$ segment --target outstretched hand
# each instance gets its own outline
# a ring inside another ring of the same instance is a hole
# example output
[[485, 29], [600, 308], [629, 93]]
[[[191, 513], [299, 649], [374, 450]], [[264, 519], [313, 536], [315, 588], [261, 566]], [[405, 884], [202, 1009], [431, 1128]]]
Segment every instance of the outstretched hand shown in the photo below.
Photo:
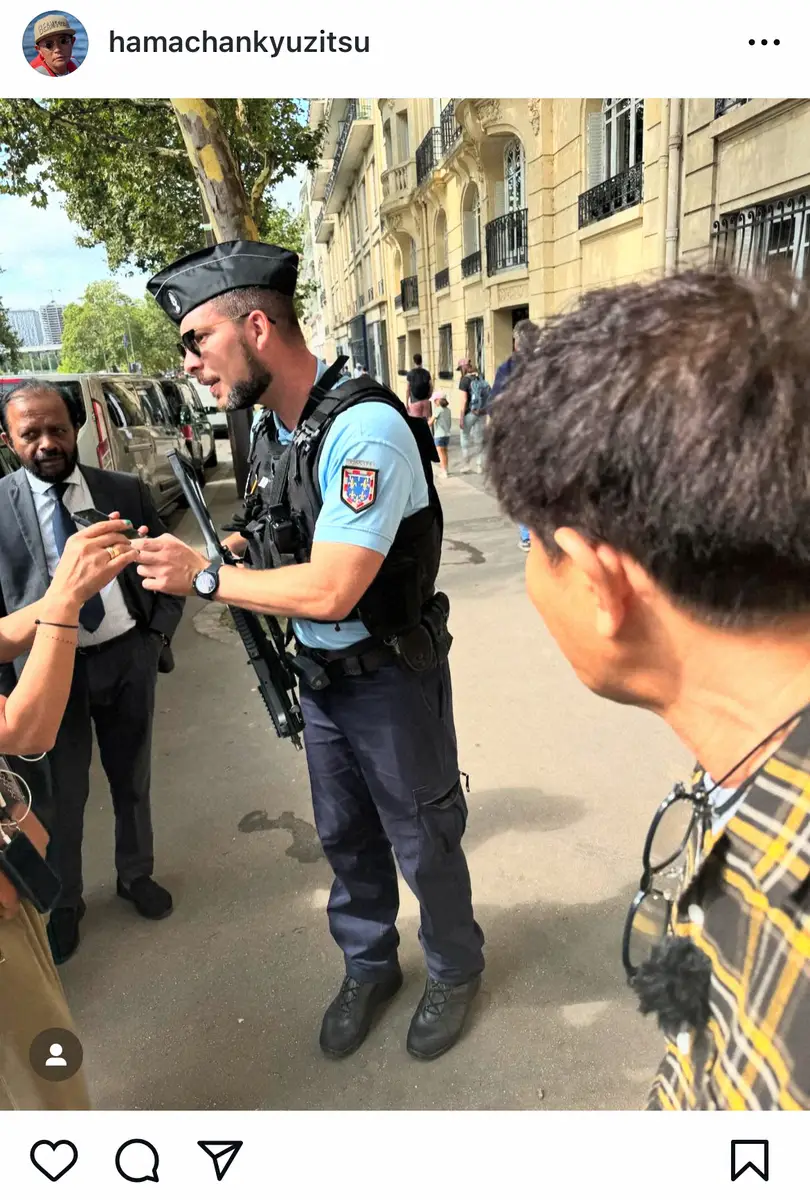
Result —
[[143, 581], [143, 586], [146, 590], [179, 596], [187, 596], [193, 592], [192, 582], [195, 575], [210, 564], [208, 559], [173, 535], [164, 534], [157, 538], [148, 538], [141, 543], [140, 558], [137, 570]]

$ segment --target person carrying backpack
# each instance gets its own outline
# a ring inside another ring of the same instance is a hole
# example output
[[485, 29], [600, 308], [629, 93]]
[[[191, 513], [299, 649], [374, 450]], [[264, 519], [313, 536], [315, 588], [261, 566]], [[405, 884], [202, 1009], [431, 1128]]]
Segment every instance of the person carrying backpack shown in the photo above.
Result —
[[459, 383], [459, 390], [465, 395], [459, 419], [461, 439], [462, 463], [460, 473], [470, 473], [472, 456], [476, 458], [476, 469], [479, 474], [483, 471], [483, 441], [491, 394], [491, 387], [478, 371], [470, 360], [461, 360], [457, 368], [463, 373]]

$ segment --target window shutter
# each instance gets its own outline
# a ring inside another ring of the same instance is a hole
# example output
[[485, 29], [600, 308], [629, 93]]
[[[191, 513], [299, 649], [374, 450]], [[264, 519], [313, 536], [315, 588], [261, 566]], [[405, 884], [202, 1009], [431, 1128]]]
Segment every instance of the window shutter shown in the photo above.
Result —
[[600, 112], [594, 112], [587, 115], [587, 189], [605, 181], [606, 177], [605, 154], [605, 122], [604, 115]]
[[505, 181], [502, 179], [495, 182], [494, 196], [495, 212], [494, 214], [496, 217], [504, 215], [506, 211], [505, 192]]

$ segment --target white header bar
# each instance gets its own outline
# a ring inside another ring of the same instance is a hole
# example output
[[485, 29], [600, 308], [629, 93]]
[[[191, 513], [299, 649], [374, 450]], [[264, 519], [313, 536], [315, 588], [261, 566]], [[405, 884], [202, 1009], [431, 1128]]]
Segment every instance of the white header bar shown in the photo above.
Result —
[[78, 72], [52, 79], [32, 71], [21, 49], [26, 26], [43, 12], [40, 1], [5, 0], [2, 94], [9, 97], [60, 95], [87, 96], [316, 96], [465, 93], [476, 86], [491, 96], [562, 96], [603, 94], [620, 88], [638, 95], [805, 95], [808, 8], [795, 0], [771, 7], [752, 0], [672, 0], [665, 4], [639, 4], [637, 0], [501, 6], [469, 0], [463, 5], [414, 0], [385, 4], [363, 0], [340, 6], [307, 0], [281, 7], [242, 0], [166, 3], [162, 0], [143, 0], [138, 4], [92, 0], [70, 0], [63, 10], [80, 21], [87, 33], [87, 54]]

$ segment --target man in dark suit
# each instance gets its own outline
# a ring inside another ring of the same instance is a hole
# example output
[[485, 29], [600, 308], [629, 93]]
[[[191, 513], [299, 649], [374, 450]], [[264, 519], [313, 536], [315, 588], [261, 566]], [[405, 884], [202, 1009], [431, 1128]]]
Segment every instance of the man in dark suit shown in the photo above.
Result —
[[[47, 773], [14, 761], [33, 783], [35, 805], [51, 831], [49, 857], [62, 882], [62, 893], [49, 922], [49, 939], [56, 963], [64, 962], [79, 945], [79, 924], [85, 910], [82, 894], [82, 838], [94, 725], [102, 762], [110, 787], [115, 817], [115, 854], [118, 893], [144, 917], [158, 920], [172, 912], [171, 894], [153, 880], [153, 839], [150, 809], [151, 743], [156, 679], [161, 655], [165, 656], [183, 611], [183, 600], [145, 591], [135, 570], [129, 567], [110, 586], [85, 604], [80, 615], [79, 644], [70, 698], [54, 750], [49, 755]], [[145, 526], [155, 535], [165, 531], [145, 485], [135, 476], [77, 465], [78, 416], [52, 384], [28, 380], [0, 398], [3, 439], [19, 456], [23, 468], [0, 480], [0, 615], [11, 613], [39, 600], [44, 594], [68, 536], [76, 530], [71, 514], [92, 508], [120, 514], [138, 528]], [[0, 693], [10, 694], [26, 658], [0, 668]]]

